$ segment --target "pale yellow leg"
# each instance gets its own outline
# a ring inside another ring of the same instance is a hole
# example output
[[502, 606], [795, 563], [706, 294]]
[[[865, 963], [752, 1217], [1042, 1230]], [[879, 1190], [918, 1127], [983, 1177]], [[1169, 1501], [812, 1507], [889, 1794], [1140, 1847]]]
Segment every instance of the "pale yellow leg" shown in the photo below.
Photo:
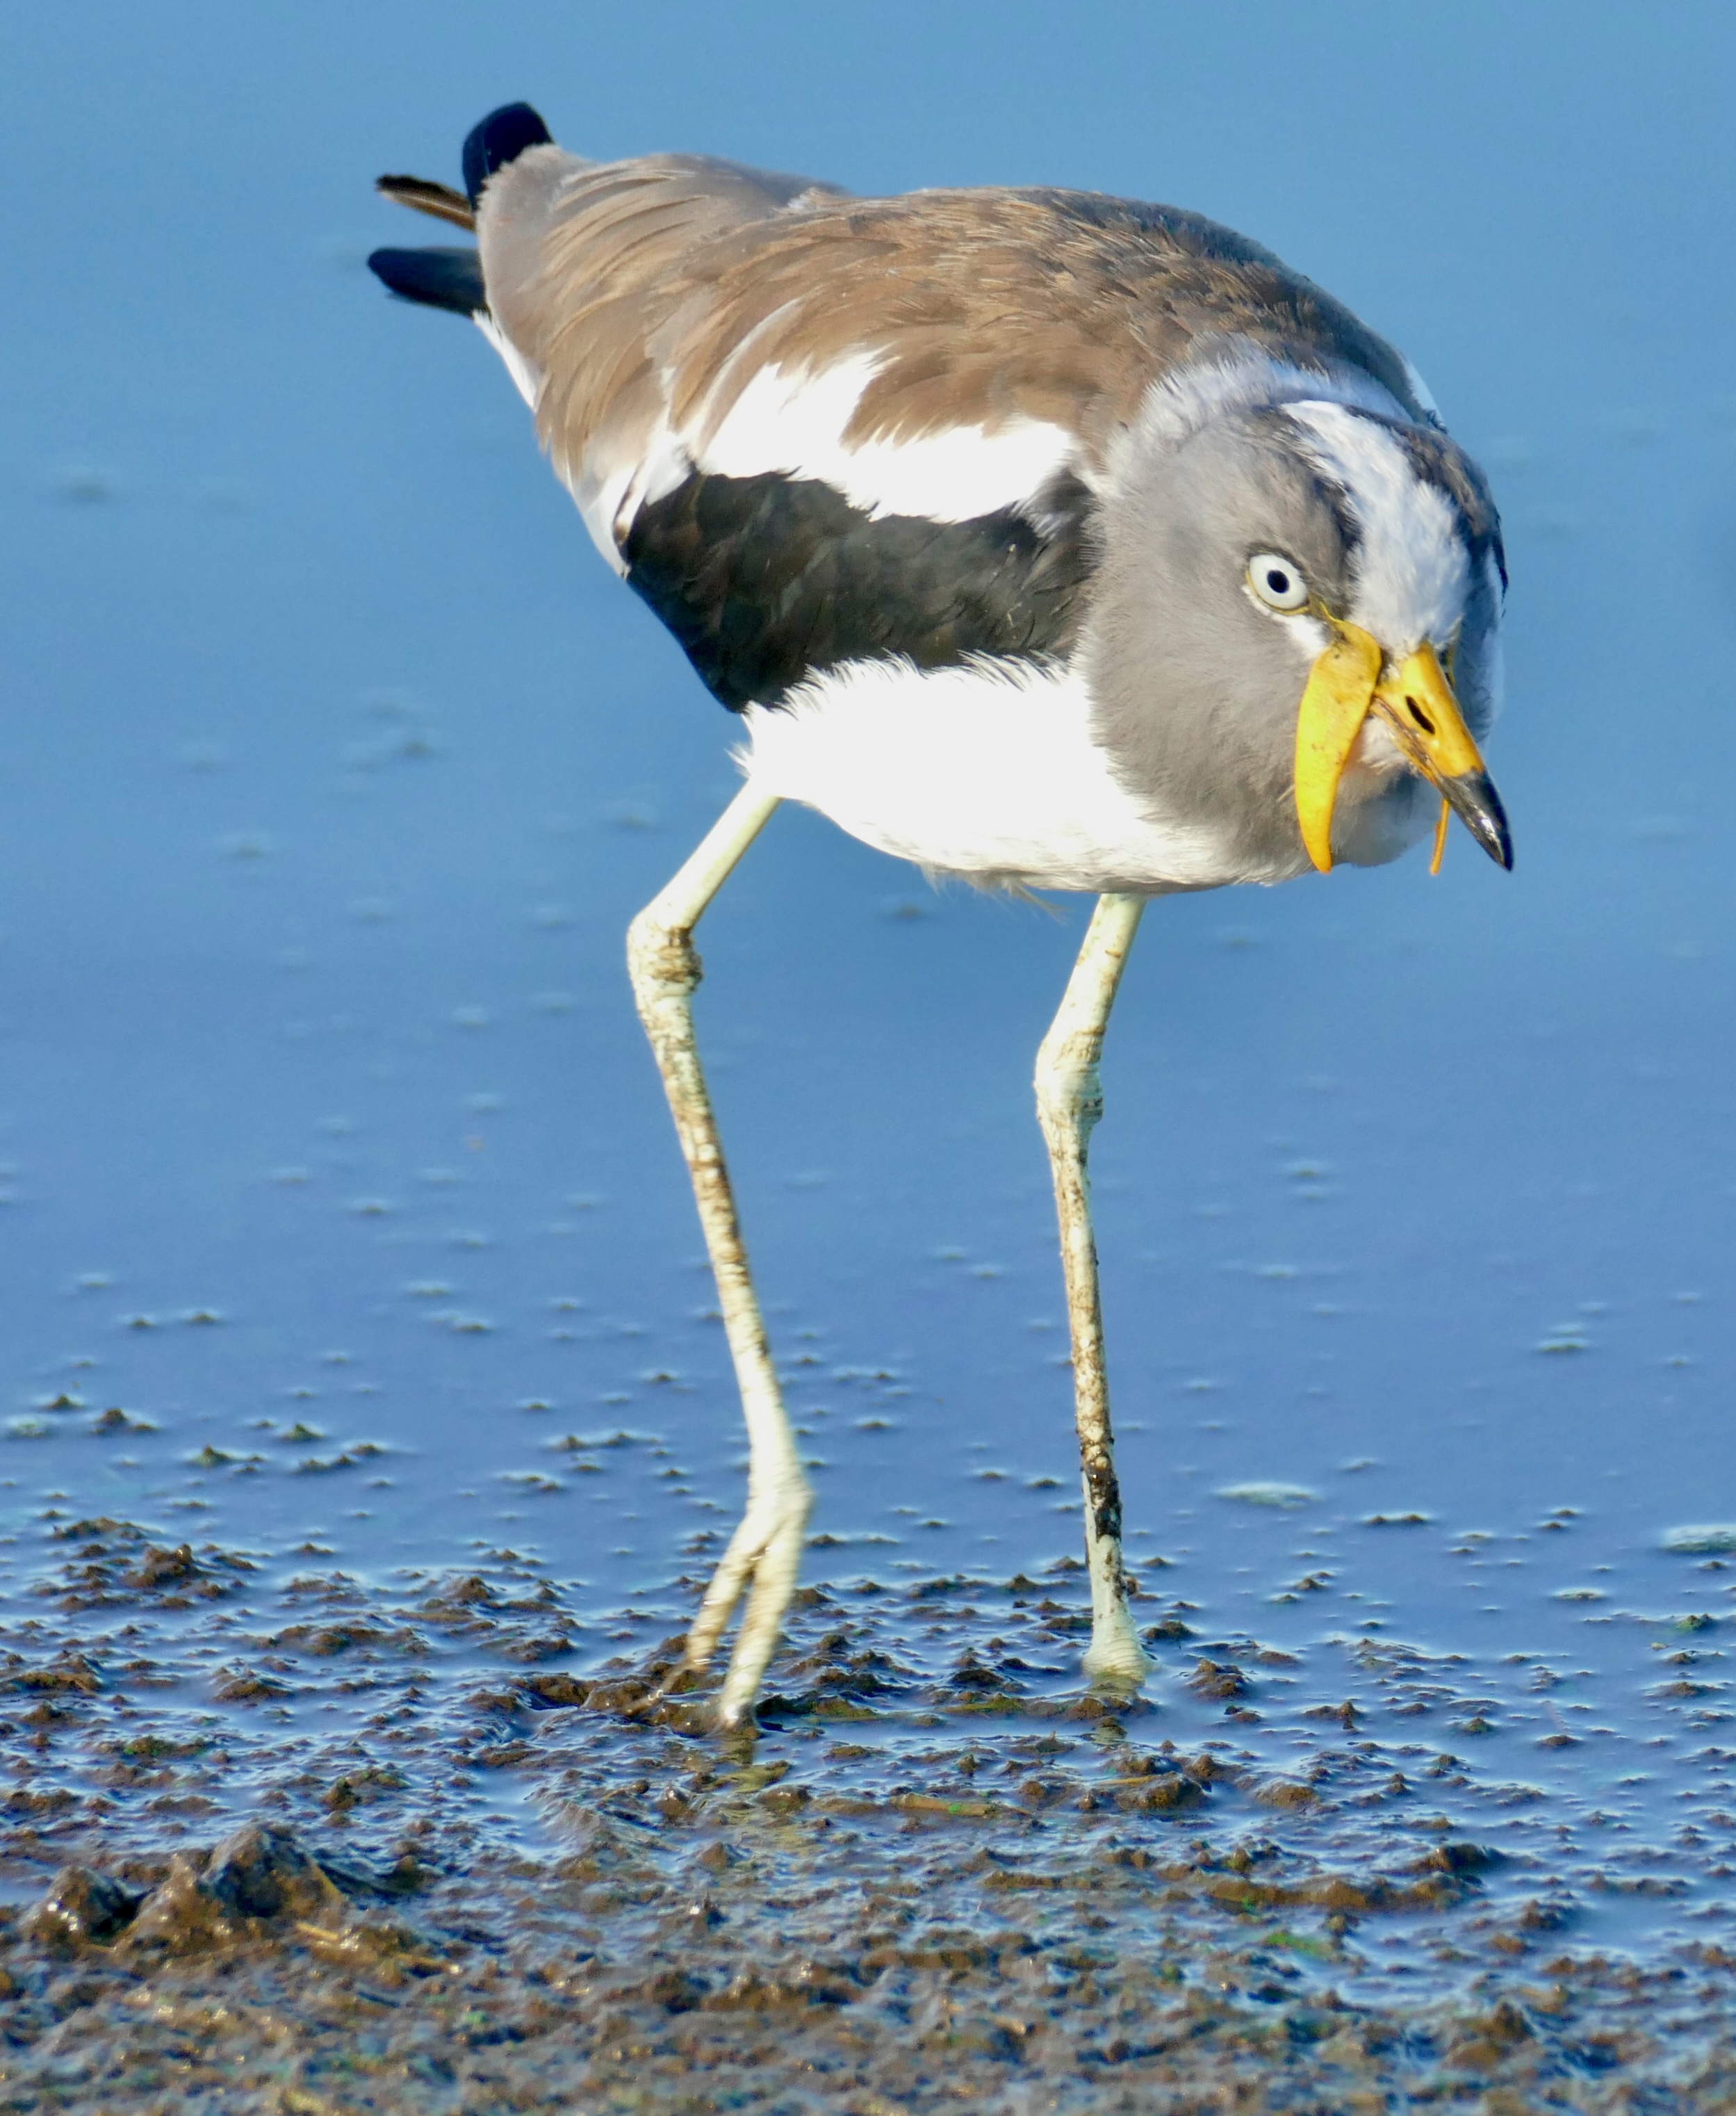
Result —
[[691, 999], [703, 973], [691, 933], [700, 917], [778, 804], [749, 785], [742, 791], [681, 871], [631, 924], [627, 943], [628, 964], [638, 1008], [659, 1065], [691, 1179], [743, 1405], [751, 1447], [746, 1511], [710, 1582], [687, 1639], [687, 1664], [696, 1671], [707, 1666], [744, 1589], [752, 1587], [718, 1707], [723, 1725], [748, 1719], [797, 1581], [811, 1496], [783, 1402], [695, 1037]]
[[1087, 1157], [1089, 1135], [1103, 1113], [1099, 1067], [1106, 1024], [1146, 899], [1110, 893], [1100, 899], [1058, 1014], [1039, 1051], [1036, 1080], [1039, 1118], [1049, 1148], [1055, 1188], [1071, 1333], [1092, 1610], [1092, 1635], [1083, 1666], [1092, 1678], [1137, 1687], [1152, 1666], [1137, 1640], [1127, 1602], [1122, 1548], [1122, 1505], [1114, 1456], [1095, 1246], [1091, 1214]]

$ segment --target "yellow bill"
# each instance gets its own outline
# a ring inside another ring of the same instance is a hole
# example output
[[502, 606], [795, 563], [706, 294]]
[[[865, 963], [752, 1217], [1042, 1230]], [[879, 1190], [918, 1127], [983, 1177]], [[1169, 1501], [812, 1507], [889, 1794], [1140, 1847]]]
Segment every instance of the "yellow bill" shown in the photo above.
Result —
[[[1305, 845], [1316, 867], [1327, 872], [1332, 867], [1331, 827], [1339, 784], [1361, 728], [1371, 711], [1378, 711], [1410, 767], [1436, 789], [1490, 856], [1506, 869], [1513, 866], [1511, 842], [1505, 812], [1433, 646], [1425, 642], [1389, 673], [1383, 674], [1385, 657], [1377, 642], [1358, 626], [1339, 624], [1332, 644], [1316, 659], [1304, 694], [1297, 724], [1295, 781], [1298, 819]], [[1442, 844], [1439, 830], [1432, 870], [1439, 869]]]
[[1384, 660], [1383, 651], [1370, 634], [1353, 626], [1343, 626], [1313, 665], [1302, 702], [1297, 729], [1294, 776], [1296, 806], [1304, 844], [1316, 869], [1325, 873], [1333, 867], [1331, 832], [1338, 788], [1350, 754], [1374, 702]]

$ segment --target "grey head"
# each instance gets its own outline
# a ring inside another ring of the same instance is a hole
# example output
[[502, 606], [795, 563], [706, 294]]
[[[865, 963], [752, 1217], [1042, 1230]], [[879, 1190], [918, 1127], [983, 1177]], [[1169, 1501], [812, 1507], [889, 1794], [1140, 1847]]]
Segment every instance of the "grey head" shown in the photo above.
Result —
[[1419, 422], [1364, 375], [1305, 371], [1258, 359], [1219, 363], [1187, 388], [1159, 390], [1114, 464], [1100, 516], [1101, 562], [1086, 649], [1100, 739], [1121, 783], [1153, 816], [1206, 835], [1232, 879], [1275, 882], [1307, 871], [1311, 858], [1300, 821], [1299, 717], [1323, 708], [1315, 674], [1334, 643], [1348, 640], [1377, 671], [1327, 791], [1318, 865], [1392, 860], [1431, 826], [1444, 794], [1495, 858], [1511, 864], [1504, 821], [1477, 750], [1499, 702], [1499, 635], [1504, 582], [1498, 520], [1481, 474], [1437, 424]]

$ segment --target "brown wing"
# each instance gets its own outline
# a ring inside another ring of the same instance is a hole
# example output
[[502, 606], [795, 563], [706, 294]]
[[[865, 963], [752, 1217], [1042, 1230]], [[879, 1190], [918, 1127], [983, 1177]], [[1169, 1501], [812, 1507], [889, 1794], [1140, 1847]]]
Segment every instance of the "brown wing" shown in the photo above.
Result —
[[1351, 312], [1260, 246], [1199, 216], [1173, 209], [1062, 191], [937, 191], [864, 200], [814, 183], [697, 158], [662, 156], [595, 166], [547, 146], [527, 151], [489, 183], [479, 226], [490, 308], [511, 339], [544, 373], [539, 425], [563, 476], [599, 475], [643, 456], [662, 427], [703, 445], [753, 375], [772, 365], [821, 370], [837, 360], [871, 351], [880, 363], [843, 436], [847, 442], [910, 439], [967, 425], [994, 431], [1018, 418], [1053, 422], [1080, 436], [1082, 468], [1100, 468], [1112, 435], [1132, 416], [1146, 389], [1205, 337], [1231, 335], [1304, 366], [1350, 366], [1366, 370], [1421, 419], [1404, 362]]

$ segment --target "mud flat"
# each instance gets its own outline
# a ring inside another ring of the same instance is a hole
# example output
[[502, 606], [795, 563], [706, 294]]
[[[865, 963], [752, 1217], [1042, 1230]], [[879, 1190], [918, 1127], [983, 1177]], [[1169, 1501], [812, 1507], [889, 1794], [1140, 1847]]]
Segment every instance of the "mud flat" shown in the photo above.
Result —
[[[7, 1626], [0, 1725], [8, 1780], [0, 1847], [0, 2110], [595, 2110], [1257, 2109], [1725, 2110], [1736, 2097], [1736, 1953], [1719, 1943], [1730, 1817], [1705, 1808], [1673, 1871], [1610, 1849], [1558, 1792], [1515, 1784], [1405, 1735], [1411, 1693], [1455, 1677], [1392, 1642], [1367, 1640], [1356, 1694], [1323, 1705], [1299, 1656], [1250, 1638], [1205, 1637], [1152, 1595], [1148, 1631], [1168, 1669], [1160, 1706], [1120, 1705], [1082, 1691], [1068, 1670], [1084, 1613], [1076, 1574], [808, 1591], [756, 1739], [719, 1742], [663, 1638], [611, 1655], [534, 1562], [498, 1550], [471, 1571], [370, 1586], [329, 1566], [153, 1540], [140, 1525], [102, 1518], [44, 1525], [26, 1613]], [[1704, 1752], [1702, 1773], [1725, 1784], [1729, 1755]]]

